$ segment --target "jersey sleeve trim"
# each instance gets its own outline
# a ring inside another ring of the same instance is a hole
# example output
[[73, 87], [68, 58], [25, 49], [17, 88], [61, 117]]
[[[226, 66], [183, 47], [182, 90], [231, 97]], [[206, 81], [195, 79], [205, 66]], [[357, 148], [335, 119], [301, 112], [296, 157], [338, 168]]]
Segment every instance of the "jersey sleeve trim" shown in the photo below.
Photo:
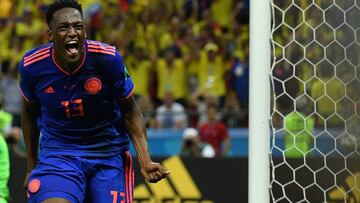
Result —
[[24, 67], [25, 67], [32, 64], [36, 62], [44, 59], [50, 56], [50, 46], [39, 50], [28, 56], [24, 57], [23, 62], [24, 60]]
[[41, 53], [41, 52], [45, 52], [49, 50], [51, 46], [47, 46], [47, 47], [40, 49], [36, 51], [30, 55], [29, 56], [25, 56], [24, 59], [25, 61], [31, 58], [35, 57], [35, 55], [37, 55]]
[[116, 54], [116, 48], [113, 46], [108, 45], [100, 43], [101, 42], [91, 41], [87, 41], [88, 52], [99, 53], [111, 55], [115, 56]]
[[135, 89], [135, 85], [134, 84], [131, 90], [127, 96], [119, 99], [121, 101], [128, 99], [133, 93]]
[[24, 66], [25, 67], [32, 64], [36, 62], [44, 59], [50, 56], [50, 54], [48, 53], [46, 54], [41, 56], [33, 59], [29, 61], [26, 62], [25, 60], [24, 63], [25, 61]]
[[88, 51], [90, 52], [97, 53], [101, 53], [115, 56], [115, 52], [113, 52], [97, 49], [90, 49], [89, 47]]

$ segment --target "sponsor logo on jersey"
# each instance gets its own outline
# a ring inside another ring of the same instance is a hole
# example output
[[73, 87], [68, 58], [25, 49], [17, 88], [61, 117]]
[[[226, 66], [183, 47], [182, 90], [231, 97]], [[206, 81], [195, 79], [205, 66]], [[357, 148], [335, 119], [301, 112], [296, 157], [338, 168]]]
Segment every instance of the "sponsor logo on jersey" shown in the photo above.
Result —
[[48, 94], [55, 93], [55, 90], [50, 86], [44, 89], [45, 94], [46, 93], [50, 93]]
[[102, 88], [102, 85], [101, 80], [95, 77], [91, 77], [93, 78], [89, 78], [85, 83], [84, 86], [85, 90], [91, 94], [95, 94], [99, 92]]

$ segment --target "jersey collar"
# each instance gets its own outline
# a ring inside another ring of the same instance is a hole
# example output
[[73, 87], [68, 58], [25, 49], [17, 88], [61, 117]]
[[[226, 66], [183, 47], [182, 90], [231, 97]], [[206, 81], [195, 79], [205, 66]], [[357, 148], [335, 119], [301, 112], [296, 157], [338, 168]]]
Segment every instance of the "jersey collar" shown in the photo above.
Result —
[[62, 72], [67, 75], [71, 75], [74, 74], [79, 71], [79, 70], [83, 65], [85, 61], [87, 53], [87, 43], [85, 39], [84, 48], [84, 54], [81, 64], [71, 73], [68, 72], [59, 65], [56, 62], [54, 56], [54, 46], [51, 47], [51, 51], [52, 59], [56, 67]]

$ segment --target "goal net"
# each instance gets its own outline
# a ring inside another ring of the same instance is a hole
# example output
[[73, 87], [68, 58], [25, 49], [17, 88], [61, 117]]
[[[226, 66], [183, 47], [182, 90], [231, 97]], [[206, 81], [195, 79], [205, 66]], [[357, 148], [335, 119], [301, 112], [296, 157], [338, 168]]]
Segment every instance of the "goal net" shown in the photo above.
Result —
[[301, 202], [318, 203], [322, 202], [333, 203], [343, 202], [350, 203], [360, 203], [360, 69], [359, 65], [360, 53], [360, 0], [272, 0], [271, 4], [272, 16], [272, 66], [271, 71], [272, 93], [272, 110], [271, 115], [272, 133], [271, 156], [271, 182], [270, 193], [273, 202]]

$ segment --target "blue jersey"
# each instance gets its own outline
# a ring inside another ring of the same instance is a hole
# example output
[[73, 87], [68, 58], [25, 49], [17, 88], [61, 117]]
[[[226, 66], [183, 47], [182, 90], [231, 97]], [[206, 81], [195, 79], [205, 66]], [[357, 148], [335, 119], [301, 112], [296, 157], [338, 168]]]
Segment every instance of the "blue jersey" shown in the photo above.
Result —
[[20, 88], [25, 99], [31, 102], [39, 102], [41, 113], [37, 122], [41, 133], [40, 140], [40, 147], [42, 151], [54, 152], [62, 154], [75, 154], [81, 156], [111, 156], [115, 154], [119, 154], [128, 149], [129, 143], [129, 137], [126, 130], [117, 101], [129, 97], [134, 89], [134, 85], [129, 76], [121, 57], [115, 47], [95, 41], [86, 40], [84, 47], [85, 53], [80, 66], [76, 68], [73, 73], [68, 73], [57, 64], [54, 59], [53, 43], [45, 44], [26, 53], [19, 66], [20, 80]]
[[249, 94], [249, 68], [248, 64], [240, 61], [241, 60], [236, 60], [233, 64], [231, 70], [231, 76], [233, 81], [234, 87], [233, 87], [241, 104], [245, 108], [249, 107], [248, 106]]

